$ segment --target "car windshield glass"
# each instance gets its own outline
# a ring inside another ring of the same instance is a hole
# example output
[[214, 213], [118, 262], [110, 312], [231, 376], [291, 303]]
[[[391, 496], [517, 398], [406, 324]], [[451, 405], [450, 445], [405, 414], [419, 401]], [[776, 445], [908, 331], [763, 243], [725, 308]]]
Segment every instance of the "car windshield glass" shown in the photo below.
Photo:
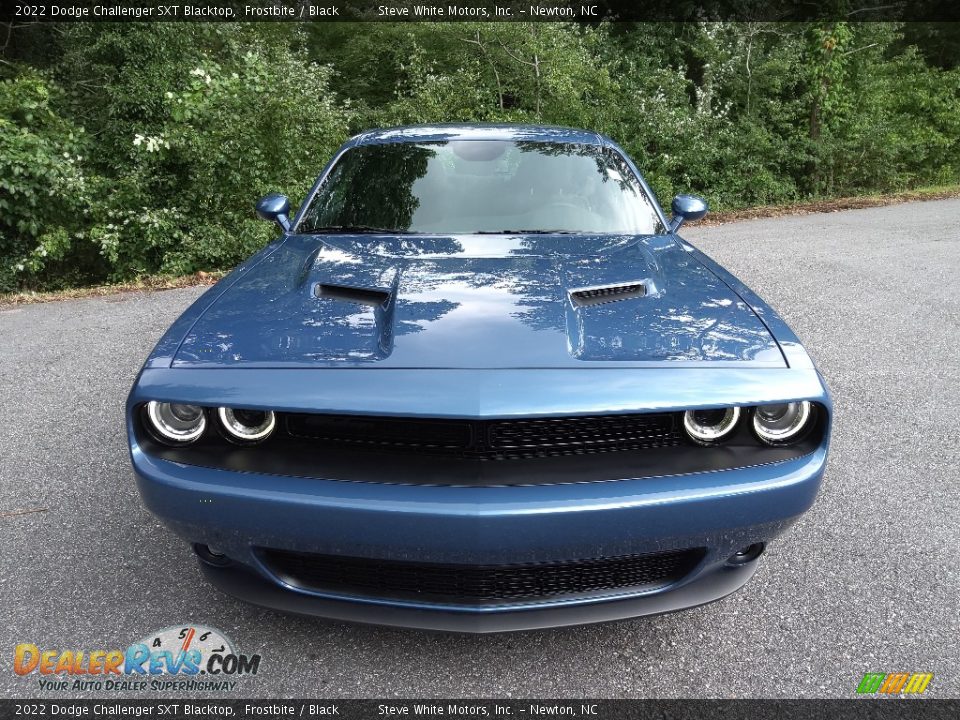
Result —
[[620, 154], [607, 148], [583, 144], [481, 140], [461, 140], [442, 142], [370, 144], [352, 148], [343, 154], [324, 181], [298, 228], [299, 232], [348, 231], [353, 228], [411, 233], [457, 234], [488, 233], [544, 233], [655, 234], [665, 231], [654, 204]]

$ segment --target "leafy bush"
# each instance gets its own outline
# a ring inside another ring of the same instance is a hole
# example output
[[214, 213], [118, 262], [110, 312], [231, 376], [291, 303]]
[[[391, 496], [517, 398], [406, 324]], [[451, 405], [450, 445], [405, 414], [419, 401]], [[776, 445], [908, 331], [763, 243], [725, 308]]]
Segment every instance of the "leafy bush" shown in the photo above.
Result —
[[[98, 128], [97, 143], [89, 143], [94, 160], [79, 154], [85, 134], [58, 116], [50, 106], [51, 83], [28, 71], [5, 83], [0, 116], [0, 168], [5, 178], [0, 213], [4, 233], [0, 253], [5, 265], [0, 286], [51, 286], [54, 264], [73, 257], [86, 277], [72, 277], [72, 281], [118, 280], [149, 273], [184, 273], [233, 265], [265, 243], [275, 232], [252, 214], [255, 197], [278, 188], [298, 198], [305, 194], [323, 163], [346, 136], [350, 107], [336, 102], [328, 87], [331, 70], [308, 61], [304, 53], [292, 50], [283, 42], [267, 44], [227, 32], [216, 53], [192, 52], [191, 63], [165, 56], [175, 73], [159, 81], [158, 70], [103, 70], [114, 84], [94, 89], [102, 102], [90, 118]], [[151, 30], [123, 28], [82, 49], [82, 54], [128, 52], [132, 64], [136, 37]], [[100, 114], [109, 105], [109, 118]]]
[[253, 201], [260, 195], [278, 188], [297, 198], [305, 194], [323, 163], [345, 137], [348, 112], [335, 104], [328, 90], [329, 68], [320, 67], [287, 50], [252, 45], [224, 63], [209, 58], [191, 69], [181, 91], [165, 91], [163, 101], [165, 116], [153, 134], [137, 133], [130, 138], [132, 175], [125, 191], [114, 194], [104, 212], [108, 222], [93, 229], [102, 242], [110, 238], [111, 258], [118, 271], [183, 273], [232, 265], [262, 246], [275, 231], [253, 217]]
[[[0, 83], [0, 290], [10, 290], [22, 283], [23, 279], [41, 274], [47, 265], [67, 256], [73, 240], [81, 235], [88, 204], [88, 180], [82, 169], [84, 141], [83, 130], [57, 114], [52, 107], [50, 98], [59, 91], [47, 78], [38, 73], [29, 71]], [[57, 278], [48, 276], [43, 278], [46, 285], [58, 285]], [[85, 278], [74, 276], [65, 281], [80, 282]]]

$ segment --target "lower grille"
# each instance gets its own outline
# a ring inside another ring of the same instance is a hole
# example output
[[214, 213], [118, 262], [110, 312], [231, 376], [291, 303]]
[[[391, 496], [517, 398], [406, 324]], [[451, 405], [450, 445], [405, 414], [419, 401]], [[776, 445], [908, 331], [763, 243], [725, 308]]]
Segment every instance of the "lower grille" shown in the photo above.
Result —
[[286, 583], [304, 589], [365, 597], [467, 605], [491, 605], [579, 596], [584, 597], [625, 590], [647, 591], [668, 585], [681, 579], [694, 569], [705, 553], [703, 548], [570, 561], [497, 565], [471, 565], [420, 563], [369, 559], [262, 549], [261, 556], [268, 568]]
[[674, 446], [682, 443], [682, 434], [675, 415], [667, 413], [613, 415], [507, 420], [476, 420], [397, 418], [388, 417], [310, 414], [293, 414], [287, 417], [287, 430], [291, 435], [343, 446], [434, 454], [473, 459], [517, 459], [657, 448]]

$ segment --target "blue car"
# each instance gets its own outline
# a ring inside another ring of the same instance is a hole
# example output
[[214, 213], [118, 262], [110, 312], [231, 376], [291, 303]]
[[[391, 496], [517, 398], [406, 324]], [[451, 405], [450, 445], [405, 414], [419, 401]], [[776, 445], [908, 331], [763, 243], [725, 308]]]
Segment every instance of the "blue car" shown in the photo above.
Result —
[[192, 544], [206, 579], [226, 593], [271, 608], [344, 620], [464, 632], [519, 630], [611, 620], [678, 610], [718, 600], [741, 587], [754, 574], [765, 548], [812, 505], [822, 480], [830, 440], [831, 402], [825, 383], [794, 333], [755, 293], [677, 234], [680, 225], [706, 214], [705, 202], [689, 195], [675, 197], [669, 219], [625, 152], [605, 136], [583, 130], [521, 125], [437, 125], [365, 131], [339, 149], [293, 217], [286, 197], [271, 194], [258, 202], [257, 214], [278, 224], [283, 233], [202, 295], [167, 331], [145, 363], [128, 398], [127, 423], [133, 468], [144, 503], [172, 530]]

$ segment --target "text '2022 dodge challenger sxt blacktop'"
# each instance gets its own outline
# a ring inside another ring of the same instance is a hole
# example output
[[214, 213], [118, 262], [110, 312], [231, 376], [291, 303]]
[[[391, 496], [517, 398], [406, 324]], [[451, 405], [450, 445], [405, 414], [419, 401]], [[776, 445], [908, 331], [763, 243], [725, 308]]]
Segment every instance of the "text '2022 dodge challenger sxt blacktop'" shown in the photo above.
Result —
[[666, 612], [717, 600], [750, 579], [765, 548], [814, 502], [827, 457], [832, 405], [824, 382], [793, 332], [755, 293], [675, 233], [682, 222], [704, 216], [704, 201], [679, 195], [668, 220], [632, 162], [611, 140], [588, 131], [534, 126], [442, 125], [371, 131], [349, 140], [335, 155], [292, 220], [286, 197], [271, 194], [258, 202], [258, 214], [279, 224], [283, 234], [204, 293], [167, 331], [145, 363], [127, 402], [132, 463], [144, 501], [171, 529], [193, 544], [206, 578], [226, 592], [265, 606], [333, 618], [424, 628], [479, 632], [567, 625]]

